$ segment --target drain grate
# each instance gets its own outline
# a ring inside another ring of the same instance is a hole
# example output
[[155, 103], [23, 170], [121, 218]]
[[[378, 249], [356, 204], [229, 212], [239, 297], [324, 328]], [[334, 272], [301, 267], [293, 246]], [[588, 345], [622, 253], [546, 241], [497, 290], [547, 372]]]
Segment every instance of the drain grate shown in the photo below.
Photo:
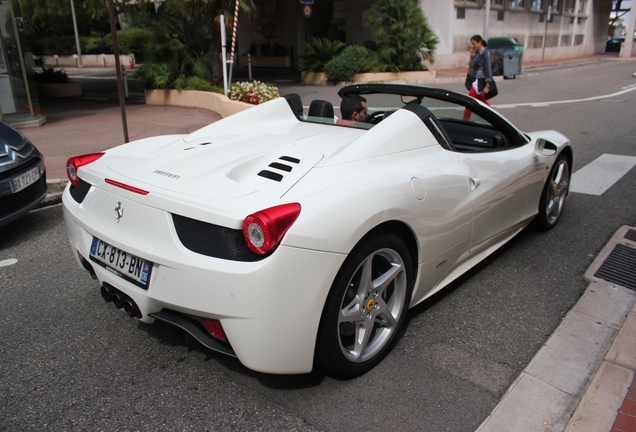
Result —
[[617, 244], [614, 249], [596, 273], [594, 276], [605, 280], [631, 289], [636, 290], [636, 248], [621, 244]]

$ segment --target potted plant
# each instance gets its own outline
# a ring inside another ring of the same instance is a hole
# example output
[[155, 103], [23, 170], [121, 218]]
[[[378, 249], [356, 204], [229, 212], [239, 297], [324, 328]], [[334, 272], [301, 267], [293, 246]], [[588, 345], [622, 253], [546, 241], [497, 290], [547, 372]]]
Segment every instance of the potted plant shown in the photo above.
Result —
[[53, 66], [49, 66], [42, 64], [42, 72], [34, 72], [34, 80], [36, 84], [37, 92], [40, 97], [48, 97], [52, 98], [57, 97], [68, 97], [81, 96], [82, 92], [81, 83], [74, 82], [63, 69], [56, 70]]

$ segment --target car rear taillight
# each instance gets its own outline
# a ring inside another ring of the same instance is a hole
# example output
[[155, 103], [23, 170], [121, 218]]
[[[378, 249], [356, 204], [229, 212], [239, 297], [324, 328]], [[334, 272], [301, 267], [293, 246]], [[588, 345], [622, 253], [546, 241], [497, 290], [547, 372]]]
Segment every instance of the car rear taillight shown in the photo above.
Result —
[[104, 155], [104, 153], [92, 153], [73, 157], [67, 160], [66, 169], [68, 178], [72, 185], [76, 186], [79, 180], [78, 171], [80, 167], [91, 163], [98, 159]]
[[220, 322], [221, 321], [210, 319], [203, 319], [203, 322], [210, 335], [225, 342], [228, 342], [228, 340]]
[[242, 229], [244, 238], [248, 247], [255, 253], [259, 255], [264, 255], [276, 249], [286, 232], [296, 220], [302, 207], [297, 203], [291, 203], [274, 207], [260, 211], [249, 216], [244, 220]]

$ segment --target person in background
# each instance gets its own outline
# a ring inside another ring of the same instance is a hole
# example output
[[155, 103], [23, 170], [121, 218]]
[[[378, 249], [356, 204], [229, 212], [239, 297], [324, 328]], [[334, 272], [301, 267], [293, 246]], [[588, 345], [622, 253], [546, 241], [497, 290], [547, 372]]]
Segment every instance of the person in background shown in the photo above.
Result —
[[343, 120], [347, 120], [359, 122], [366, 123], [368, 110], [367, 111], [366, 99], [362, 96], [350, 94], [344, 97], [341, 102], [340, 106], [341, 114]]
[[[490, 53], [487, 48], [487, 42], [479, 35], [474, 35], [470, 40], [471, 45], [469, 67], [470, 65], [470, 78], [472, 81], [472, 85], [468, 95], [485, 103], [490, 106], [486, 99], [486, 95], [490, 89], [490, 83], [493, 79], [490, 58]], [[471, 114], [470, 110], [466, 109], [462, 118], [469, 121]]]

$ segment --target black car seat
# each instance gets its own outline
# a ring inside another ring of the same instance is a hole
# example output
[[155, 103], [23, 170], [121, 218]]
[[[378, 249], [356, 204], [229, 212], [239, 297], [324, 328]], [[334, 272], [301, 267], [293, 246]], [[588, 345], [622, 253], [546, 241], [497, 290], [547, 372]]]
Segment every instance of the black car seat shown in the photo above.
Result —
[[300, 95], [296, 93], [292, 93], [284, 96], [295, 115], [299, 118], [303, 116], [303, 107], [302, 100]]
[[330, 102], [322, 100], [313, 100], [310, 105], [308, 112], [308, 116], [328, 118], [334, 118], [334, 111], [333, 106]]

